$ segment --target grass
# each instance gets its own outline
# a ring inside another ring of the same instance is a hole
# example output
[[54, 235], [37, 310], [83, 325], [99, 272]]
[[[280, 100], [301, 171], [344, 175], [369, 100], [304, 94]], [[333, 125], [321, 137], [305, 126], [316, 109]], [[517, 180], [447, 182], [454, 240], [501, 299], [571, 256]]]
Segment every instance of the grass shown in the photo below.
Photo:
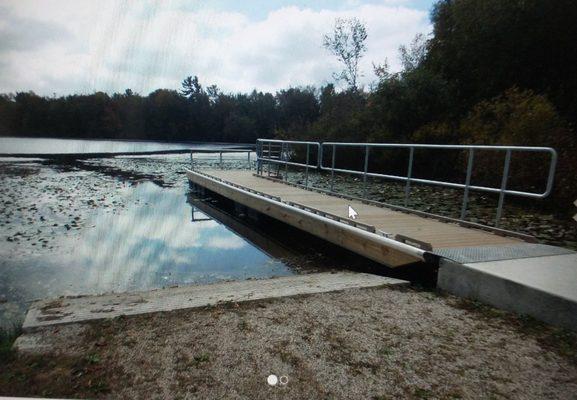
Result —
[[85, 357], [85, 361], [89, 364], [96, 364], [100, 363], [101, 360], [99, 355], [97, 354], [90, 354]]
[[495, 323], [506, 323], [514, 327], [521, 335], [534, 337], [540, 345], [553, 351], [563, 357], [570, 359], [572, 362], [577, 363], [577, 334], [569, 330], [548, 325], [528, 315], [521, 315], [497, 309], [474, 300], [458, 298], [452, 304], [458, 308], [473, 312], [488, 322]]
[[99, 347], [85, 355], [69, 356], [56, 354], [34, 355], [23, 353], [19, 354], [12, 349], [13, 343], [21, 333], [19, 326], [14, 328], [0, 330], [0, 393], [4, 395], [17, 396], [30, 395], [48, 397], [94, 398], [110, 392], [110, 385], [125, 376], [124, 370], [113, 363], [107, 362]]
[[210, 358], [208, 354], [204, 353], [193, 357], [193, 365], [196, 366], [200, 365], [202, 363], [208, 362]]
[[8, 361], [12, 360], [14, 356], [14, 352], [12, 349], [13, 344], [16, 339], [21, 333], [21, 328], [15, 326], [10, 329], [0, 328], [0, 365]]
[[414, 389], [414, 394], [417, 398], [422, 399], [427, 399], [433, 397], [433, 392], [427, 389], [418, 387]]
[[387, 357], [392, 355], [393, 353], [393, 349], [389, 347], [382, 347], [382, 348], [378, 350], [378, 354], [383, 357]]

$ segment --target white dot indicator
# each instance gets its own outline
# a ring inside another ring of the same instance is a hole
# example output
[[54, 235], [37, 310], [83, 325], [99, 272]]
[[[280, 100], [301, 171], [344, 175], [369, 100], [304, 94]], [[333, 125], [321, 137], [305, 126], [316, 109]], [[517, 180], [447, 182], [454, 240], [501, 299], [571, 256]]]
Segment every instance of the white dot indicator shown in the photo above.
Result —
[[271, 386], [276, 386], [278, 382], [278, 377], [276, 375], [272, 374], [267, 377], [267, 383]]

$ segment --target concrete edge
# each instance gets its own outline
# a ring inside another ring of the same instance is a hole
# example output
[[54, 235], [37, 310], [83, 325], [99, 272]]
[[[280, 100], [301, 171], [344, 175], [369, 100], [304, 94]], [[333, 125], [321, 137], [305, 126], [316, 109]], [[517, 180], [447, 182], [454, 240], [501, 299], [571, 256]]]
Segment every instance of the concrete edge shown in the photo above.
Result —
[[40, 300], [30, 305], [23, 326], [23, 332], [28, 333], [46, 327], [119, 317], [177, 310], [198, 308], [236, 302], [242, 302], [339, 291], [350, 289], [397, 285], [409, 285], [408, 281], [383, 276], [351, 272], [324, 273], [310, 274], [255, 280], [221, 282], [205, 285], [197, 285], [140, 292], [77, 297]]
[[528, 315], [553, 325], [577, 331], [577, 303], [560, 296], [504, 278], [500, 276], [445, 259], [441, 263], [438, 275], [437, 287], [457, 296], [477, 300], [504, 310], [515, 312], [519, 314]]

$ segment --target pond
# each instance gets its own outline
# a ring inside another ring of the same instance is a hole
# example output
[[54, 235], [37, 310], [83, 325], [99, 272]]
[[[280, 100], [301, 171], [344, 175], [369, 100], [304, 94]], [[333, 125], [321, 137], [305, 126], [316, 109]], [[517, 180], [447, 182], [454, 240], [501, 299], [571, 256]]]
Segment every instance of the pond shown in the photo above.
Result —
[[[0, 228], [0, 324], [5, 326], [22, 319], [28, 303], [35, 299], [63, 296], [146, 290], [178, 285], [201, 284], [219, 281], [292, 275], [296, 271], [277, 257], [291, 252], [279, 251], [278, 245], [268, 245], [267, 240], [231, 217], [228, 222], [235, 230], [222, 223], [227, 214], [212, 208], [210, 199], [199, 199], [188, 189], [185, 176], [177, 175], [179, 184], [172, 188], [162, 187], [149, 181], [127, 183], [97, 172], [55, 170], [42, 165], [10, 163], [10, 169], [0, 176], [2, 210]], [[218, 219], [211, 216], [211, 211], [218, 214]]]
[[[174, 143], [147, 141], [100, 140], [85, 140], [69, 139], [47, 138], [29, 138], [7, 137], [0, 137], [0, 154], [15, 153], [43, 153], [47, 154], [52, 153], [88, 153], [121, 152], [135, 152], [200, 148], [215, 147], [214, 143], [210, 144], [196, 143]], [[234, 145], [223, 145], [227, 147]]]
[[[20, 314], [25, 303], [33, 299], [71, 295], [134, 291], [181, 285], [208, 283], [225, 280], [232, 280], [290, 275], [294, 273], [291, 269], [192, 204], [193, 199], [181, 189], [163, 189], [151, 183], [147, 182], [135, 187], [133, 195], [134, 203], [117, 215], [100, 209], [87, 223], [91, 226], [75, 238], [67, 238], [59, 252], [0, 261], [0, 292], [5, 303], [13, 303], [11, 311]], [[13, 315], [5, 315], [4, 319], [14, 319]]]

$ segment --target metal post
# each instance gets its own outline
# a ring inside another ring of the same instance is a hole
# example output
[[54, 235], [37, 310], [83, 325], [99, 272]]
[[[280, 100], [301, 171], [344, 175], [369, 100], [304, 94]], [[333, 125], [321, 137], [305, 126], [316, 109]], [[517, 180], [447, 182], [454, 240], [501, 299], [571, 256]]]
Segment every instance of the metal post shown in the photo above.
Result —
[[333, 192], [334, 186], [334, 173], [335, 163], [336, 149], [336, 145], [333, 144], [332, 159], [331, 176], [331, 180], [330, 191]]
[[191, 151], [190, 155], [191, 165], [191, 169], [194, 169], [194, 162], [193, 155], [193, 151]]
[[255, 151], [256, 153], [256, 171], [259, 176], [260, 174], [260, 161], [261, 155], [260, 148], [261, 144], [260, 140], [257, 140], [256, 145]]
[[307, 143], [306, 148], [306, 158], [305, 177], [305, 187], [308, 187], [308, 179], [309, 161], [309, 151], [310, 145], [311, 144]]
[[502, 212], [503, 205], [507, 183], [509, 172], [510, 163], [511, 157], [511, 150], [507, 150], [505, 160], [503, 173], [498, 204], [496, 217], [495, 222], [495, 227], [498, 227]]
[[262, 159], [263, 155], [263, 143], [259, 141], [259, 145], [257, 147], [257, 166], [258, 172], [261, 176], [263, 173], [263, 163]]
[[365, 158], [364, 163], [363, 182], [363, 198], [366, 198], [367, 194], [367, 174], [368, 170], [369, 150], [369, 146], [365, 146]]
[[248, 167], [249, 171], [251, 168], [251, 158], [250, 156], [251, 152], [250, 149], [247, 153], [247, 157]]
[[410, 147], [409, 161], [408, 163], [407, 178], [405, 188], [404, 206], [407, 207], [410, 193], [410, 182], [412, 175], [412, 171], [414, 155], [414, 147]]
[[[270, 161], [271, 155], [271, 142], [269, 142], [268, 145], [268, 158]], [[268, 170], [268, 176], [270, 176], [271, 168], [271, 163], [269, 160], [267, 168]]]
[[[285, 181], [288, 181], [288, 143], [284, 143], [284, 141], [281, 147], [281, 155], [282, 157], [284, 153], [285, 164]], [[284, 152], [283, 151], [284, 148]]]
[[470, 149], [469, 151], [466, 177], [465, 186], [461, 211], [460, 218], [461, 220], [465, 220], [467, 210], [469, 194], [469, 188], [471, 180], [473, 163], [474, 159], [474, 149]]
[[222, 157], [222, 152], [219, 152], [219, 160], [220, 168], [222, 169], [223, 166], [222, 165], [223, 160]]

